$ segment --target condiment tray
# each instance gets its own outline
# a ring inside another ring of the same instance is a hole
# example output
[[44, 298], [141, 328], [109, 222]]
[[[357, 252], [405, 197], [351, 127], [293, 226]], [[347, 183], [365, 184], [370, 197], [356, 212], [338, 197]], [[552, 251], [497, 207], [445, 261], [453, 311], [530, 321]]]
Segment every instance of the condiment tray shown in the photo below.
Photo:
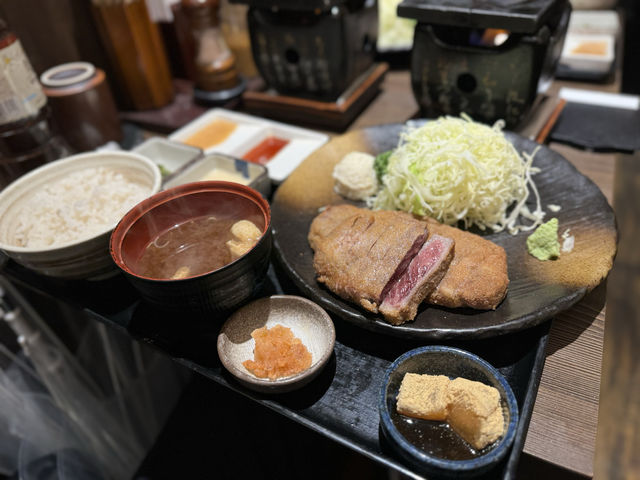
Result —
[[203, 143], [198, 145], [207, 153], [224, 153], [240, 158], [248, 157], [249, 153], [263, 142], [272, 138], [280, 140], [283, 145], [279, 148], [271, 150], [267, 158], [259, 162], [266, 166], [269, 178], [276, 183], [282, 182], [304, 159], [319, 147], [328, 141], [328, 135], [298, 127], [220, 108], [213, 108], [168, 137], [171, 140], [187, 144], [194, 143], [193, 136], [207, 127], [213, 122], [220, 121], [236, 125], [229, 134], [219, 139], [213, 139], [212, 144]]

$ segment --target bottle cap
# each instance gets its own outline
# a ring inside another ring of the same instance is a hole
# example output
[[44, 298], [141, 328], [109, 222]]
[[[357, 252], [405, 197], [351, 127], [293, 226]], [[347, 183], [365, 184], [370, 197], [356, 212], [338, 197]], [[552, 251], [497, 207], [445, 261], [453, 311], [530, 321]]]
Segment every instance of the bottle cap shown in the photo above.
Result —
[[40, 79], [41, 83], [46, 87], [55, 88], [67, 87], [73, 85], [83, 82], [91, 78], [95, 75], [96, 69], [91, 63], [85, 62], [71, 62], [52, 67], [41, 74]]

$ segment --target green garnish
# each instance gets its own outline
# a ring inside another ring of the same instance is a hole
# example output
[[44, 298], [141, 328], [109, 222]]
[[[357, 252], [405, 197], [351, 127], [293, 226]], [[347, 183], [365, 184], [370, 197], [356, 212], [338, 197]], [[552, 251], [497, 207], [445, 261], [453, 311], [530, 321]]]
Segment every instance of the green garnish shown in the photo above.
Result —
[[162, 177], [166, 177], [170, 175], [172, 172], [165, 167], [164, 165], [160, 164], [158, 164]]
[[386, 174], [389, 160], [389, 158], [393, 152], [393, 149], [388, 151], [384, 152], [377, 155], [374, 160], [374, 169], [379, 182], [381, 182], [384, 175]]
[[560, 251], [560, 244], [558, 240], [558, 222], [557, 218], [553, 218], [547, 222], [542, 224], [528, 237], [526, 242], [529, 253], [538, 259], [543, 261], [559, 257]]

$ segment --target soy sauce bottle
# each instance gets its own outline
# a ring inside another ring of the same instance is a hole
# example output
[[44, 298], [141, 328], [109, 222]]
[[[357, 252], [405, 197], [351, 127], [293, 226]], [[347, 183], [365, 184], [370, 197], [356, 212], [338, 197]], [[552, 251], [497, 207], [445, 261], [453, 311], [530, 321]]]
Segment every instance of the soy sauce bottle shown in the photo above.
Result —
[[5, 21], [0, 18], [0, 125], [3, 130], [9, 129], [23, 121], [37, 116], [46, 105], [47, 100], [42, 88], [17, 36], [9, 29]]
[[5, 21], [0, 18], [0, 189], [26, 172], [49, 161], [62, 157], [70, 153], [70, 149], [60, 137], [54, 134], [51, 122], [51, 115], [46, 96], [17, 36], [9, 29]]

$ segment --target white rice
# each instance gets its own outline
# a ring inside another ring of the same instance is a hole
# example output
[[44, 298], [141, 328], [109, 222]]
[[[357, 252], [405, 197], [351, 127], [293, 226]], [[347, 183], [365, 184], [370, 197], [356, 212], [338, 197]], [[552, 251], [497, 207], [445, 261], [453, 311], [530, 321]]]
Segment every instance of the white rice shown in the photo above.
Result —
[[104, 231], [117, 223], [128, 210], [151, 193], [149, 187], [132, 181], [118, 171], [106, 167], [85, 168], [46, 185], [25, 203], [18, 214], [17, 226], [12, 240], [15, 246], [35, 248], [56, 246], [91, 237]]

